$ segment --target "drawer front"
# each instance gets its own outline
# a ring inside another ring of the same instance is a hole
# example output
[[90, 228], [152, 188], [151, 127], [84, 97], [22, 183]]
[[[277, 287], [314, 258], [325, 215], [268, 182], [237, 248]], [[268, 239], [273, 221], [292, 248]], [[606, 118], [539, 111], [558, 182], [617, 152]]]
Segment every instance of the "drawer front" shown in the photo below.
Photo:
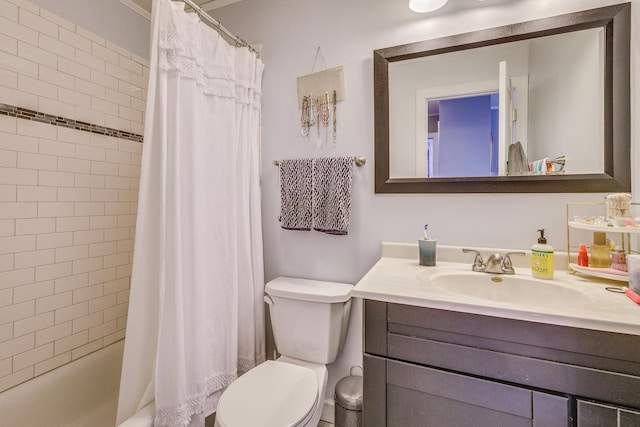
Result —
[[388, 331], [457, 344], [548, 360], [560, 361], [564, 363], [640, 376], [640, 336], [591, 330], [473, 314], [388, 303]]
[[567, 427], [569, 415], [569, 406], [567, 397], [551, 395], [513, 386], [396, 361], [388, 361], [387, 370], [387, 408], [388, 426], [457, 426], [490, 427], [500, 426], [521, 427]]
[[438, 427], [450, 426], [463, 427], [494, 427], [498, 426], [521, 427], [532, 427], [532, 420], [480, 407], [461, 401], [452, 400], [438, 396], [390, 385], [388, 392], [388, 411], [389, 421], [386, 426], [393, 427], [407, 427], [411, 426]]
[[363, 309], [364, 315], [364, 349], [366, 353], [378, 355], [382, 356], [386, 355], [387, 347], [387, 310], [388, 304], [380, 301], [365, 300]]
[[393, 358], [506, 382], [543, 389], [562, 394], [570, 394], [613, 403], [634, 408], [640, 408], [640, 377], [619, 374], [576, 366], [486, 350], [393, 334], [388, 334], [388, 355]]
[[530, 390], [449, 372], [401, 362], [389, 360], [387, 368], [387, 384], [442, 398], [454, 402], [459, 402], [499, 412], [510, 414], [527, 419], [532, 419], [532, 396]]

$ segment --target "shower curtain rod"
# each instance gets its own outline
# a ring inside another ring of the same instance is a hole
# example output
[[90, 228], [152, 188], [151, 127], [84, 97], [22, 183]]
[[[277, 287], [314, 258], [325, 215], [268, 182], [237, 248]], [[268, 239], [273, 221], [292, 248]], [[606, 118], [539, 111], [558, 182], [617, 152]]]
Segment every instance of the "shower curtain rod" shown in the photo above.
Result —
[[200, 18], [204, 18], [212, 24], [217, 30], [222, 32], [236, 43], [236, 46], [247, 47], [251, 52], [258, 53], [255, 49], [251, 47], [248, 43], [232, 32], [222, 25], [219, 21], [212, 17], [192, 0], [178, 0], [185, 3], [191, 7], [196, 13]]

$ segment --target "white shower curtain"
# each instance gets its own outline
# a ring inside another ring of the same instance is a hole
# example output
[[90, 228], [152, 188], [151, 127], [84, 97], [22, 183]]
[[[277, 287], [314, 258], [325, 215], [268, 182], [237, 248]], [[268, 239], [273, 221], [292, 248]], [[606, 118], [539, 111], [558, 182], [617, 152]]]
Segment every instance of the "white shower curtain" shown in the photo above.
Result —
[[184, 13], [184, 3], [168, 0], [154, 0], [152, 14], [152, 49], [131, 287], [117, 423], [121, 423], [155, 400], [155, 426], [202, 426], [206, 415], [214, 412], [220, 392], [240, 374], [265, 359], [264, 336], [262, 242], [259, 181], [259, 121], [263, 64], [246, 48], [230, 47], [217, 33], [192, 14]]

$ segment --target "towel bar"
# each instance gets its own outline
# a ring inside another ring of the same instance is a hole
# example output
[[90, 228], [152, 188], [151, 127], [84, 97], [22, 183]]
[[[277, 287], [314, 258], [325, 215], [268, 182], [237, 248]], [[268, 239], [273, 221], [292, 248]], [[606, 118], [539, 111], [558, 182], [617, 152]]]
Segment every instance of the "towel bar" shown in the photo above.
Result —
[[[354, 155], [353, 160], [356, 165], [356, 166], [361, 167], [366, 164], [366, 158], [363, 156], [355, 156]], [[274, 160], [272, 165], [279, 166], [279, 160]]]

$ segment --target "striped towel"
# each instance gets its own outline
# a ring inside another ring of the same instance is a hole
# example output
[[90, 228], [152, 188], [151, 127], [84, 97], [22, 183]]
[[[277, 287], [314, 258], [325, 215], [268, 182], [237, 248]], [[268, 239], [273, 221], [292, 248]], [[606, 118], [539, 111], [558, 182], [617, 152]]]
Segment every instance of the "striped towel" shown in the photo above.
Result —
[[313, 160], [313, 228], [318, 231], [324, 232], [329, 234], [346, 235], [350, 218], [353, 157], [336, 157], [334, 158], [318, 158]]
[[310, 230], [312, 222], [312, 180], [313, 168], [311, 159], [298, 159], [294, 160], [282, 160], [279, 162], [281, 195], [280, 220], [282, 228], [292, 230]]
[[542, 158], [544, 159], [536, 160], [530, 163], [530, 169], [533, 175], [534, 174], [542, 174], [542, 175], [546, 174], [549, 170], [549, 163], [548, 165], [549, 158]]

